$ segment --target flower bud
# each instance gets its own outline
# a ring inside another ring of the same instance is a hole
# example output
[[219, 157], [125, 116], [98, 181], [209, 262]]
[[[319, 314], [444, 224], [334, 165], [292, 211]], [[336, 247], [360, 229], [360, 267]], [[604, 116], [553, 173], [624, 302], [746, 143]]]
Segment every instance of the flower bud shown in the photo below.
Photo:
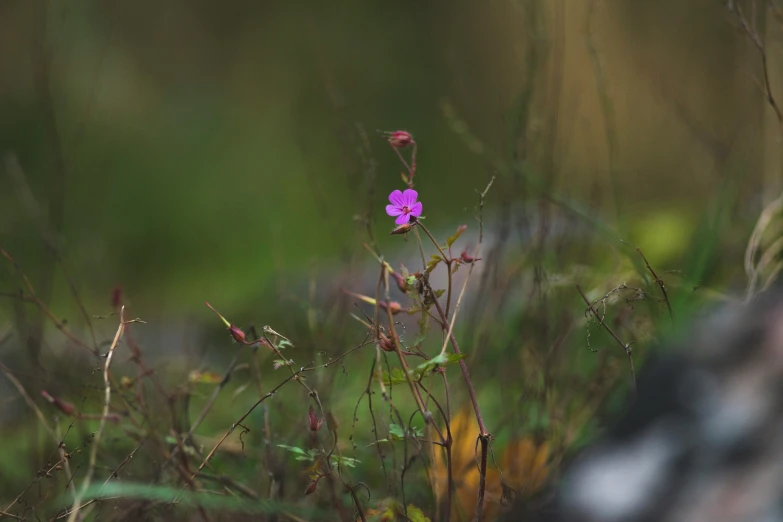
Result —
[[412, 227], [410, 223], [406, 223], [397, 227], [389, 233], [391, 234], [389, 235], [395, 235], [408, 233], [411, 229]]
[[400, 303], [395, 301], [387, 302], [383, 301], [379, 301], [379, 305], [382, 309], [386, 310], [387, 308], [391, 311], [392, 315], [395, 315], [401, 311], [402, 311], [402, 307]]
[[319, 418], [312, 405], [310, 404], [308, 414], [308, 422], [310, 431], [314, 433], [320, 430], [323, 424], [323, 419]]
[[305, 492], [305, 496], [309, 495], [316, 491], [317, 485], [317, 481], [312, 481], [308, 486]]
[[229, 330], [233, 338], [237, 343], [241, 344], [245, 344], [245, 333], [239, 328], [232, 324], [229, 326]]
[[388, 352], [392, 352], [396, 351], [395, 343], [387, 336], [383, 334], [379, 334], [378, 344], [380, 348], [384, 351]]
[[460, 258], [463, 263], [467, 263], [468, 264], [481, 260], [481, 258], [475, 258], [471, 256], [467, 253], [467, 249], [461, 253], [461, 254]]
[[408, 146], [413, 142], [413, 138], [409, 132], [400, 130], [392, 132], [387, 134], [387, 139], [390, 145], [395, 148], [403, 148]]
[[390, 274], [392, 275], [392, 276], [395, 280], [399, 289], [403, 294], [407, 293], [407, 289], [408, 287], [405, 278], [401, 275], [395, 272]]

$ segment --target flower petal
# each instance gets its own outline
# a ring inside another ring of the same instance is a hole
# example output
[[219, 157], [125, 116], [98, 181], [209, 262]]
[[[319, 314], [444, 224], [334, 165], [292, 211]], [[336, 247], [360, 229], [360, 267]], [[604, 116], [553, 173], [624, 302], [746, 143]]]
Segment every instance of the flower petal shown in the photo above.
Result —
[[417, 190], [410, 189], [406, 189], [402, 194], [403, 205], [405, 206], [412, 207], [417, 200], [418, 196]]
[[419, 217], [422, 213], [422, 209], [423, 207], [421, 202], [417, 202], [411, 206], [410, 209], [410, 214], [416, 217]]
[[400, 190], [394, 190], [389, 196], [389, 200], [391, 203], [400, 207], [405, 206], [403, 194]]
[[403, 212], [402, 208], [396, 205], [387, 205], [386, 207], [386, 211], [389, 216], [398, 216], [402, 214]]
[[410, 214], [406, 213], [402, 213], [395, 221], [395, 223], [399, 225], [405, 224], [409, 222], [410, 218]]

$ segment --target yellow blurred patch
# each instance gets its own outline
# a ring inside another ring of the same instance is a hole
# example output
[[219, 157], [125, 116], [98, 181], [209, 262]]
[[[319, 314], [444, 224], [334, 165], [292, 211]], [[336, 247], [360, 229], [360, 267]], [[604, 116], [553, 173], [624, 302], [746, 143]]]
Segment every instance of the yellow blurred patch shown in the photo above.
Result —
[[659, 267], [661, 263], [665, 264], [675, 260], [684, 253], [690, 242], [693, 231], [693, 225], [689, 218], [680, 212], [660, 210], [647, 217], [640, 220], [632, 227], [634, 244], [642, 249], [645, 255], [654, 267]]
[[215, 372], [202, 372], [195, 370], [190, 372], [188, 380], [192, 383], [209, 384], [218, 384], [222, 381], [223, 377]]
[[[451, 426], [452, 440], [452, 461], [454, 488], [452, 499], [451, 520], [460, 521], [472, 520], [476, 507], [480, 475], [478, 465], [479, 449], [476, 443], [479, 433], [473, 412], [470, 408], [463, 408], [452, 419]], [[492, 446], [496, 455], [501, 457], [496, 461], [502, 472], [505, 483], [515, 491], [517, 496], [523, 498], [540, 490], [546, 482], [549, 472], [548, 464], [550, 453], [548, 442], [538, 443], [528, 436], [511, 442], [498, 453], [498, 447]], [[498, 517], [502, 509], [501, 500], [503, 491], [500, 474], [493, 464], [491, 457], [488, 462], [485, 504], [485, 520], [492, 520]], [[448, 474], [445, 449], [437, 446], [434, 453], [433, 488], [439, 503], [446, 498], [448, 486]]]

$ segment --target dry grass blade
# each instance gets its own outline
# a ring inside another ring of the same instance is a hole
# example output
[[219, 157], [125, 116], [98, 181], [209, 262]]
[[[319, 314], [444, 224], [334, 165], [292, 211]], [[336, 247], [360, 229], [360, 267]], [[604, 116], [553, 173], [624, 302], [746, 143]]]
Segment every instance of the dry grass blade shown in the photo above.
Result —
[[[783, 244], [779, 244], [779, 240], [775, 242], [761, 257], [757, 263], [754, 259], [761, 248], [764, 234], [768, 229], [774, 218], [779, 215], [783, 208], [783, 195], [782, 195], [767, 205], [761, 213], [752, 233], [747, 245], [744, 258], [744, 266], [748, 279], [748, 285], [746, 295], [746, 300], [749, 301], [756, 293], [760, 275], [774, 259], [779, 251], [783, 248]], [[765, 288], [772, 282], [768, 279]]]
[[88, 468], [82, 483], [80, 491], [75, 495], [70, 514], [68, 518], [68, 522], [74, 522], [79, 514], [81, 502], [90, 485], [94, 472], [97, 459], [97, 452], [109, 412], [111, 396], [110, 367], [116, 348], [123, 335], [126, 325], [130, 323], [139, 322], [144, 322], [138, 319], [126, 321], [124, 317], [124, 313], [125, 307], [123, 306], [120, 312], [120, 323], [106, 357], [103, 373], [105, 389], [104, 390], [104, 406], [98, 429], [95, 434], [90, 453], [89, 458]]

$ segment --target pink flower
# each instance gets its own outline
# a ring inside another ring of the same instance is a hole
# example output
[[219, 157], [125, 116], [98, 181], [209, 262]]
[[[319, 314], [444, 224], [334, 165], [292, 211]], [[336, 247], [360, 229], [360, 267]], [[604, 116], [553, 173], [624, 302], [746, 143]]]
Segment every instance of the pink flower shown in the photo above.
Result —
[[389, 200], [391, 204], [386, 206], [386, 211], [389, 216], [396, 217], [395, 223], [399, 225], [405, 224], [410, 221], [411, 216], [418, 218], [422, 212], [422, 202], [417, 202], [418, 194], [415, 190], [408, 189], [403, 192], [399, 190], [394, 190], [389, 196]]

